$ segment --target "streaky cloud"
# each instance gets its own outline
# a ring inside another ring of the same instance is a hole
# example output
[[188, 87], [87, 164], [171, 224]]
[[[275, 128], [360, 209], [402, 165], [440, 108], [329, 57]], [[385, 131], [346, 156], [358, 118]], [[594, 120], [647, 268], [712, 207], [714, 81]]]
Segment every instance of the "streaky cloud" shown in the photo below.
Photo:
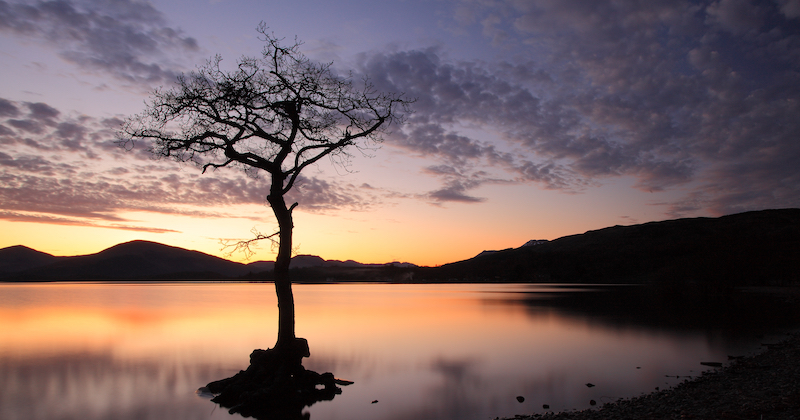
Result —
[[[62, 112], [43, 103], [20, 103], [0, 98], [0, 105], [17, 112], [6, 112], [7, 118], [0, 117], [0, 127], [11, 127], [0, 132], [0, 144], [5, 145], [0, 155], [0, 201], [7, 220], [106, 227], [127, 230], [146, 230], [129, 223], [121, 214], [128, 212], [146, 212], [204, 218], [240, 218], [260, 220], [261, 215], [249, 214], [234, 215], [217, 209], [245, 205], [266, 205], [264, 181], [235, 170], [222, 170], [207, 175], [165, 162], [154, 161], [144, 148], [137, 148], [133, 153], [125, 152], [114, 143], [121, 119], [113, 118], [100, 119]], [[340, 209], [367, 211], [386, 197], [399, 197], [391, 192], [376, 188], [365, 188], [337, 181], [310, 177], [301, 177], [289, 198], [300, 203], [299, 211], [322, 212]], [[40, 127], [33, 131], [19, 129], [16, 120]]]
[[56, 225], [89, 227], [122, 230], [152, 233], [181, 233], [180, 231], [169, 229], [119, 224], [114, 223], [110, 224], [102, 224], [81, 219], [74, 219], [38, 214], [25, 214], [14, 212], [4, 211], [0, 211], [0, 220], [5, 220], [19, 222], [42, 223]]
[[196, 40], [166, 25], [164, 16], [148, 2], [125, 0], [111, 2], [105, 1], [83, 1], [55, 0], [24, 3], [0, 1], [0, 32], [44, 40], [57, 49], [62, 58], [86, 70], [104, 72], [130, 84], [142, 84], [148, 88], [153, 84], [175, 81], [180, 65], [165, 54], [191, 54], [199, 49]]
[[[493, 62], [449, 60], [440, 48], [364, 52], [359, 59], [359, 72], [370, 76], [380, 89], [404, 92], [417, 100], [409, 123], [388, 139], [388, 145], [459, 169], [458, 175], [450, 175], [437, 197], [476, 203], [465, 192], [479, 184], [465, 182], [473, 177], [472, 168], [492, 169], [516, 182], [534, 182], [545, 188], [575, 193], [618, 177], [634, 177], [634, 187], [643, 191], [687, 190], [686, 195], [674, 203], [675, 211], [702, 209], [718, 214], [761, 208], [797, 207], [800, 193], [800, 149], [797, 140], [800, 124], [800, 10], [796, 2], [731, 0], [690, 2], [675, 0], [652, 3], [633, 1], [461, 2], [462, 25], [478, 25], [501, 48], [515, 51], [516, 57]], [[453, 188], [455, 178], [466, 181]]]

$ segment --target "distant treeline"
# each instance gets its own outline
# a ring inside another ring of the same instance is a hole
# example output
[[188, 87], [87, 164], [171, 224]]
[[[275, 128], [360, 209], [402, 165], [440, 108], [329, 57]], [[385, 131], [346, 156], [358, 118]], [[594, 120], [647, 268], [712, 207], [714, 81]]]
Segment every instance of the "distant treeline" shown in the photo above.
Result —
[[[326, 283], [349, 282], [379, 282], [408, 283], [413, 282], [414, 271], [410, 268], [389, 265], [383, 266], [349, 267], [314, 267], [290, 268], [290, 276], [295, 283]], [[271, 281], [275, 279], [272, 270], [258, 273], [252, 272], [238, 278], [241, 281]]]

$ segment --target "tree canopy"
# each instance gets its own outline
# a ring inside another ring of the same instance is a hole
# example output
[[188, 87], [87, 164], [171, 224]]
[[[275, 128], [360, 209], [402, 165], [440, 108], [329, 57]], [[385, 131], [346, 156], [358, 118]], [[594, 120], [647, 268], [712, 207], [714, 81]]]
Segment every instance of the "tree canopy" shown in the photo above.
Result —
[[158, 89], [153, 94], [145, 112], [127, 120], [123, 128], [124, 142], [140, 139], [153, 139], [153, 153], [159, 156], [198, 163], [205, 170], [239, 163], [247, 170], [259, 169], [286, 180], [281, 189], [282, 194], [288, 192], [303, 169], [324, 157], [346, 154], [348, 146], [361, 147], [364, 141], [381, 141], [380, 133], [388, 124], [398, 120], [397, 107], [409, 103], [399, 95], [376, 92], [367, 79], [358, 87], [350, 77], [340, 77], [331, 70], [332, 63], [315, 63], [299, 52], [300, 42], [286, 48], [262, 26], [259, 30], [266, 44], [261, 57], [241, 57], [234, 71], [225, 71], [221, 66], [222, 58], [218, 55], [194, 72], [179, 76], [177, 87], [167, 90]]

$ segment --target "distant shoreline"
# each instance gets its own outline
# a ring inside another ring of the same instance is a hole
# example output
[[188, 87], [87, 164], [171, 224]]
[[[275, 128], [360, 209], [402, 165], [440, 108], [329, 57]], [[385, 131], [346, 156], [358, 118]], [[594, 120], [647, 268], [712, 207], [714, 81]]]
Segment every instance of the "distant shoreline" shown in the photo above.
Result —
[[800, 409], [800, 333], [794, 333], [781, 342], [766, 345], [767, 349], [761, 353], [732, 361], [730, 365], [709, 371], [694, 379], [683, 382], [669, 389], [606, 404], [597, 409], [516, 416], [505, 420], [608, 420], [629, 419], [758, 419], [783, 420], [796, 419]]
[[[546, 241], [534, 241], [520, 247], [497, 251], [485, 251], [472, 258], [434, 267], [417, 266], [410, 263], [363, 264], [355, 261], [326, 260], [318, 256], [300, 255], [293, 257], [289, 276], [297, 283], [325, 283], [359, 281], [409, 284], [430, 283], [573, 283], [614, 284], [658, 284], [671, 289], [693, 289], [706, 294], [726, 293], [730, 288], [749, 286], [785, 286], [800, 285], [800, 274], [796, 263], [800, 255], [800, 209], [779, 209], [748, 212], [711, 219], [699, 218], [680, 219], [626, 226], [615, 226]], [[9, 281], [87, 280], [158, 281], [270, 281], [273, 277], [274, 262], [260, 261], [244, 264], [203, 253], [149, 241], [135, 240], [115, 245], [95, 254], [67, 257], [58, 257], [20, 245], [0, 249], [0, 280]]]
[[[329, 281], [323, 280], [292, 280], [292, 284], [296, 285], [309, 284], [317, 285], [322, 284], [398, 284], [417, 285], [480, 284], [551, 285], [579, 286], [586, 285], [602, 287], [615, 286], [646, 286], [646, 284], [628, 283], [581, 283], [544, 281], [540, 282], [522, 281], [498, 281], [458, 280], [448, 281], [444, 280], [422, 281], [367, 280], [343, 280], [338, 279]], [[273, 280], [223, 279], [46, 279], [40, 280], [24, 279], [20, 280], [10, 279], [0, 279], [0, 284], [50, 283], [126, 283], [133, 284], [168, 283], [179, 284], [183, 283], [248, 284], [273, 283]], [[797, 287], [793, 286], [778, 286], [777, 288], [784, 288], [789, 289]]]

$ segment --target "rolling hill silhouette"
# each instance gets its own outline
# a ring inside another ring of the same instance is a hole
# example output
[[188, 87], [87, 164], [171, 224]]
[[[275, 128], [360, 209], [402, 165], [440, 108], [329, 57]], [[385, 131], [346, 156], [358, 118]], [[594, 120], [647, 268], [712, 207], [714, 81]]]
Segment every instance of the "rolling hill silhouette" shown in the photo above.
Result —
[[28, 247], [20, 245], [0, 249], [0, 278], [27, 270], [48, 265], [58, 260], [59, 257], [32, 249]]
[[[137, 240], [116, 245], [94, 254], [68, 257], [58, 257], [23, 246], [16, 246], [0, 249], [0, 280], [9, 281], [123, 280], [271, 280], [269, 273], [274, 267], [273, 261], [258, 261], [246, 264], [231, 261], [197, 251], [193, 251], [149, 241]], [[297, 281], [318, 281], [331, 278], [354, 277], [360, 279], [370, 279], [369, 274], [387, 265], [381, 264], [363, 264], [353, 261], [325, 260], [317, 256], [299, 255], [292, 258], [292, 269], [297, 275]], [[396, 263], [404, 267], [413, 266], [407, 263]]]
[[420, 268], [414, 278], [423, 281], [477, 281], [595, 283], [639, 283], [670, 282], [676, 284], [701, 283], [707, 286], [722, 285], [759, 285], [795, 283], [800, 282], [800, 208], [748, 212], [715, 218], [692, 218], [662, 221], [629, 226], [615, 226], [514, 249], [482, 253], [474, 258], [433, 268]]
[[[70, 257], [52, 257], [58, 260], [35, 267], [16, 271], [14, 278], [25, 280], [121, 280], [144, 279], [196, 279], [236, 277], [246, 274], [250, 271], [245, 265], [196, 251], [192, 251], [153, 242], [137, 240], [116, 245], [95, 254]], [[0, 261], [5, 260], [4, 250], [0, 250]], [[7, 262], [0, 266], [12, 265]]]

